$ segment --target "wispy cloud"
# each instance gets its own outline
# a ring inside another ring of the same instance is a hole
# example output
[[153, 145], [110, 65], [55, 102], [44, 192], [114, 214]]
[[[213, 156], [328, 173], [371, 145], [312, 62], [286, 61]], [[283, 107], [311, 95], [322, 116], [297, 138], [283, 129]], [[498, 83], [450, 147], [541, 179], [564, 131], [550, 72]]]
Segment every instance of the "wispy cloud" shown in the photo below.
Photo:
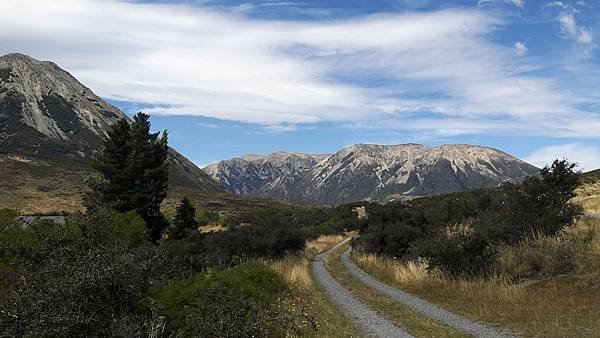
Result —
[[447, 134], [492, 132], [599, 137], [589, 126], [600, 126], [600, 118], [581, 108], [590, 98], [551, 77], [531, 74], [544, 66], [533, 63], [526, 57], [516, 57], [514, 52], [525, 54], [522, 47], [498, 44], [490, 36], [508, 23], [494, 11], [466, 9], [355, 17], [341, 20], [305, 21], [262, 20], [245, 16], [250, 7], [236, 12], [181, 5], [153, 4], [111, 0], [3, 0], [3, 11], [20, 14], [4, 16], [0, 24], [0, 52], [22, 51], [36, 57], [56, 61], [104, 97], [122, 101], [141, 102], [154, 114], [196, 115], [264, 125], [267, 130], [279, 132], [294, 130], [296, 125], [330, 121], [366, 125], [387, 121], [386, 125], [409, 130], [428, 130]]
[[541, 167], [551, 163], [556, 159], [568, 159], [569, 161], [578, 163], [579, 169], [587, 171], [600, 168], [600, 147], [588, 146], [571, 142], [570, 144], [556, 145], [542, 148], [535, 151], [525, 158], [524, 160], [536, 166]]

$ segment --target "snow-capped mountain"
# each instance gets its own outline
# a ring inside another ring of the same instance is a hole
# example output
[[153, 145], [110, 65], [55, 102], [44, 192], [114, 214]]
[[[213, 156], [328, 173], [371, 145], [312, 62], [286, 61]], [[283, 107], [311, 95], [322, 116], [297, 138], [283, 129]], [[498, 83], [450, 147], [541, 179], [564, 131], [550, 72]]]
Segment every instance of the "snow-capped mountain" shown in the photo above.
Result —
[[358, 144], [341, 150], [332, 155], [314, 155], [287, 153], [277, 153], [262, 157], [258, 156], [236, 158], [219, 162], [203, 169], [229, 191], [241, 194], [249, 194], [284, 199], [291, 201], [330, 204], [364, 200], [386, 201], [414, 196], [422, 196], [494, 186], [507, 181], [517, 182], [529, 175], [535, 175], [539, 172], [537, 168], [508, 154], [495, 149], [470, 145], [447, 145], [436, 147], [429, 147], [417, 144], [385, 145]]

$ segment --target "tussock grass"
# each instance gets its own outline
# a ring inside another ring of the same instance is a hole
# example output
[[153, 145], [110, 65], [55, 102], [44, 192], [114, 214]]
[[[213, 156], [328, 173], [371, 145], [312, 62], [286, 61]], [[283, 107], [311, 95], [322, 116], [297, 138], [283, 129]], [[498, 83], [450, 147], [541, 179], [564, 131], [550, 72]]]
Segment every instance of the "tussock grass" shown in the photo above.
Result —
[[271, 267], [281, 275], [289, 284], [302, 289], [311, 289], [313, 286], [310, 270], [310, 262], [308, 258], [300, 256], [292, 256], [271, 262]]
[[320, 237], [314, 240], [307, 242], [305, 248], [305, 252], [306, 256], [311, 258], [318, 254], [327, 250], [343, 240], [346, 237], [342, 235], [321, 235]]
[[600, 226], [600, 219], [582, 218], [574, 227], [555, 237], [536, 236], [515, 247], [501, 249], [499, 273], [489, 278], [453, 278], [436, 271], [427, 274], [426, 265], [414, 262], [402, 262], [391, 258], [355, 253], [352, 258], [358, 266], [375, 277], [395, 287], [408, 291], [460, 314], [532, 337], [597, 337], [600, 330]]
[[204, 233], [212, 233], [219, 232], [227, 230], [227, 228], [221, 225], [209, 224], [211, 225], [203, 226], [202, 226], [198, 228], [199, 232]]
[[[327, 258], [326, 267], [335, 279], [355, 297], [363, 302], [387, 319], [406, 329], [410, 333], [418, 337], [464, 337], [469, 336], [454, 329], [416, 312], [400, 304], [375, 290], [368, 287], [351, 275], [342, 264], [340, 260], [340, 254], [347, 249], [347, 244], [339, 248]], [[376, 259], [370, 262], [377, 264], [381, 262]], [[370, 258], [377, 258], [375, 255]], [[380, 269], [380, 267], [374, 266], [376, 268]]]
[[586, 212], [591, 213], [600, 213], [600, 181], [596, 182], [589, 182], [582, 185], [576, 190], [577, 195], [572, 201], [579, 204], [583, 207]]
[[331, 302], [318, 284], [313, 281], [311, 270], [312, 257], [336, 244], [346, 237], [341, 236], [322, 236], [315, 240], [307, 243], [307, 248], [304, 255], [289, 256], [281, 259], [266, 262], [288, 282], [291, 286], [289, 293], [285, 300], [285, 304], [291, 313], [303, 313], [309, 317], [313, 318], [313, 329], [306, 329], [291, 336], [296, 337], [363, 337], [360, 332], [349, 319], [339, 312], [338, 308]]

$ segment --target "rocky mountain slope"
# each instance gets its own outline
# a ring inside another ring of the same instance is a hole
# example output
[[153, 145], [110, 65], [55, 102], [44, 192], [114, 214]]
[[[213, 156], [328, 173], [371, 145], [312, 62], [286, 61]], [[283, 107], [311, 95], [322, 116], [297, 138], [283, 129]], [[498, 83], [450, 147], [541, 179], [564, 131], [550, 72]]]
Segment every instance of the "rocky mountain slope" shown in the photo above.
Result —
[[384, 145], [359, 144], [341, 150], [332, 155], [316, 155], [277, 153], [263, 157], [257, 156], [236, 158], [224, 161], [209, 166], [203, 169], [230, 192], [277, 198], [298, 202], [320, 203], [329, 204], [365, 200], [385, 201], [493, 186], [509, 181], [517, 182], [529, 175], [536, 175], [539, 169], [497, 149], [468, 145], [446, 145], [438, 147], [429, 147], [416, 144]]
[[[39, 61], [22, 54], [8, 54], [0, 57], [0, 155], [7, 163], [16, 158], [21, 159], [20, 164], [44, 163], [65, 168], [65, 172], [81, 172], [83, 176], [89, 162], [100, 151], [108, 129], [117, 119], [126, 117], [121, 111], [105, 102], [67, 72], [51, 62]], [[208, 192], [218, 192], [222, 191], [219, 185], [204, 172], [186, 158], [170, 148], [170, 185], [192, 188]], [[1, 178], [25, 182], [23, 177]], [[14, 172], [13, 175], [26, 175], [26, 171]]]

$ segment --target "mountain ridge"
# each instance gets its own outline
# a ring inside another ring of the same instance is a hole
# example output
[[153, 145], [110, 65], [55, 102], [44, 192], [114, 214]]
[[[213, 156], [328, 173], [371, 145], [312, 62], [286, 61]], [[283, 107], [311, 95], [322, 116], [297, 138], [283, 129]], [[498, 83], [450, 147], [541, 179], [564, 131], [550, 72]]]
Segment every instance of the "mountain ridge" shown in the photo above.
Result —
[[[12, 53], [0, 56], [0, 153], [22, 155], [43, 159], [72, 161], [84, 164], [92, 160], [101, 149], [111, 125], [121, 118], [130, 119], [117, 108], [107, 103], [68, 72], [59, 67], [56, 63], [48, 61], [40, 61], [20, 53]], [[169, 151], [170, 184], [197, 188], [209, 191], [223, 191], [220, 187], [198, 167], [171, 147]]]
[[332, 154], [323, 154], [316, 158], [298, 164], [298, 158], [288, 154], [283, 160], [274, 158], [273, 154], [261, 156], [253, 155], [252, 159], [261, 159], [250, 161], [244, 160], [244, 156], [211, 164], [203, 169], [230, 192], [282, 199], [295, 202], [326, 204], [332, 204], [364, 200], [385, 201], [493, 186], [509, 181], [517, 183], [529, 175], [536, 175], [539, 169], [502, 151], [492, 148], [466, 144], [450, 144], [432, 147], [413, 143], [395, 145], [357, 144], [344, 148]]

